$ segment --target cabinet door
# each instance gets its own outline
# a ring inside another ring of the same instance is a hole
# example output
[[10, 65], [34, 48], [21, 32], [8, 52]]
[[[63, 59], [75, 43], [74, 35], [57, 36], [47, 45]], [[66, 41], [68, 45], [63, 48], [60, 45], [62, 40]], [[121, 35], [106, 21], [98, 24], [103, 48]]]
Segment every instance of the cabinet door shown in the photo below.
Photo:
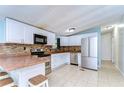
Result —
[[34, 43], [33, 40], [33, 35], [34, 27], [27, 25], [24, 27], [24, 43], [27, 44], [33, 44]]
[[70, 53], [61, 53], [60, 57], [61, 59], [59, 60], [62, 60], [62, 64], [70, 64]]
[[24, 43], [24, 24], [17, 21], [12, 20], [10, 19], [6, 19], [6, 42], [13, 43]]
[[69, 46], [80, 46], [81, 44], [81, 37], [79, 36], [71, 36], [70, 35], [69, 39], [68, 43], [69, 41]]
[[58, 54], [52, 54], [51, 57], [51, 63], [52, 69], [58, 68], [61, 64], [60, 55]]
[[48, 40], [47, 45], [55, 45], [55, 39], [56, 41], [55, 36], [55, 34], [53, 33], [49, 33], [47, 36], [47, 42]]
[[69, 44], [68, 45], [69, 41], [68, 43], [68, 37], [60, 37], [60, 42], [61, 46], [68, 46]]
[[70, 53], [60, 53], [56, 54], [52, 54], [51, 57], [51, 65], [52, 69], [58, 68], [59, 67], [64, 64], [70, 64]]

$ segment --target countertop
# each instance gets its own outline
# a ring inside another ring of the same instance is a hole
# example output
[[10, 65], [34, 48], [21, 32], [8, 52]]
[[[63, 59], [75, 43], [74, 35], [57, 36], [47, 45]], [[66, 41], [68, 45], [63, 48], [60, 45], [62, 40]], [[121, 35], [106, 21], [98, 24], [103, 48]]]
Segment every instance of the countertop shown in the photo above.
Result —
[[78, 51], [74, 52], [74, 51], [71, 52], [69, 51], [70, 52], [66, 51], [62, 52], [64, 51], [59, 51], [57, 52], [52, 52], [51, 54], [63, 53], [82, 53], [80, 52], [76, 52]]
[[51, 51], [50, 54], [63, 53], [68, 53], [66, 52], [73, 53], [81, 53], [81, 51], [71, 50], [63, 50], [59, 49], [55, 49]]
[[[15, 70], [21, 68], [27, 67], [35, 65], [40, 64], [47, 62], [50, 62], [51, 59], [50, 56], [44, 57], [40, 57], [28, 55], [23, 55], [25, 56], [1, 56], [0, 59], [0, 66], [6, 71], [10, 71]], [[49, 54], [67, 53], [69, 52], [72, 53], [80, 53], [80, 51], [54, 51]]]
[[40, 64], [47, 62], [51, 61], [50, 60], [50, 56], [44, 57], [30, 56], [21, 56], [17, 57], [0, 57], [0, 65], [5, 71], [9, 71], [16, 70], [17, 69], [26, 67], [35, 65]]

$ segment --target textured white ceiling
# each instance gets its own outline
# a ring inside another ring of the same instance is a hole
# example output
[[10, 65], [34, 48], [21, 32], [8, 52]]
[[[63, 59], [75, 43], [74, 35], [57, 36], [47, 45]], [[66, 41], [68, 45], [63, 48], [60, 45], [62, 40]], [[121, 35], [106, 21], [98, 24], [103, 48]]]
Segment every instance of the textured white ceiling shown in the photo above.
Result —
[[[30, 6], [19, 6], [15, 5], [17, 6], [0, 6], [0, 18], [8, 17], [12, 18], [40, 27], [56, 33], [62, 35], [68, 35], [76, 33], [95, 26], [103, 26], [109, 24], [120, 22], [122, 17], [124, 14], [124, 6], [111, 6], [91, 5], [87, 6], [81, 5], [75, 6], [77, 5], [72, 5], [64, 6], [66, 5], [60, 6], [61, 5], [56, 6], [52, 5], [52, 6], [47, 5], [45, 6], [42, 5], [38, 6], [34, 5]], [[72, 33], [68, 33], [64, 31], [71, 27], [75, 27], [76, 29], [76, 31]]]

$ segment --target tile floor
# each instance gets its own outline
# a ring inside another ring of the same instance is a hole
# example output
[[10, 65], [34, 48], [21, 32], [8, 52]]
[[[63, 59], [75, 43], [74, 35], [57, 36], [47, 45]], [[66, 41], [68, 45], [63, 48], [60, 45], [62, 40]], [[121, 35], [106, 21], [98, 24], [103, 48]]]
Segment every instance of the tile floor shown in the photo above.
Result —
[[84, 71], [80, 70], [77, 66], [71, 65], [67, 65], [63, 66], [58, 69], [54, 71], [50, 74], [48, 75], [49, 81], [49, 86], [52, 87], [124, 87], [124, 78], [120, 73], [114, 66], [111, 62], [103, 62], [101, 69], [98, 70], [100, 71], [95, 71], [84, 69]]

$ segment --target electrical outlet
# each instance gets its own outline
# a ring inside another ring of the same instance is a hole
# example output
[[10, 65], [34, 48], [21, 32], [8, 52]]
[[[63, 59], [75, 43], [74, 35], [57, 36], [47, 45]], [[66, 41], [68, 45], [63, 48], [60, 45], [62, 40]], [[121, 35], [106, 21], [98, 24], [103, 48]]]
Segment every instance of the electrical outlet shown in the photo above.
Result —
[[26, 47], [24, 47], [24, 50], [26, 50]]

